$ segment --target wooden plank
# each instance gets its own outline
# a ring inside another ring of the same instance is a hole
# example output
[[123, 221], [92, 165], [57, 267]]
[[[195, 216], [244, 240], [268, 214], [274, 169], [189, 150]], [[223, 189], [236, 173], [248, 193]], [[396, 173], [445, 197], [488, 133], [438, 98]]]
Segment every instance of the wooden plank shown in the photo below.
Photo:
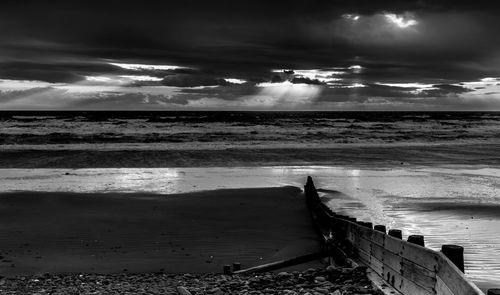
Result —
[[426, 289], [403, 277], [401, 280], [402, 280], [402, 284], [400, 288], [400, 290], [403, 294], [420, 295], [435, 295], [434, 291], [430, 291]]
[[371, 248], [371, 253], [372, 257], [373, 257], [380, 261], [383, 261], [383, 256], [384, 250], [383, 246], [378, 245], [374, 243], [372, 243]]
[[436, 288], [435, 286], [436, 294], [439, 295], [455, 295], [441, 279], [438, 275], [436, 278]]
[[436, 282], [436, 273], [420, 266], [408, 260], [403, 258], [402, 261], [402, 268], [401, 272], [402, 276], [415, 283], [416, 284], [432, 293], [434, 290]]
[[358, 247], [359, 249], [371, 254], [371, 241], [364, 238], [363, 237], [359, 237], [358, 240]]
[[347, 230], [347, 239], [351, 244], [355, 245], [356, 243], [356, 237], [354, 232], [349, 230]]
[[402, 257], [416, 264], [434, 272], [437, 272], [439, 257], [438, 253], [430, 249], [421, 246], [406, 242], [402, 243]]
[[453, 294], [458, 295], [463, 295], [484, 294], [473, 284], [467, 280], [462, 272], [450, 261], [441, 253], [439, 253], [439, 269], [437, 275], [447, 287], [451, 290]]
[[335, 225], [337, 226], [345, 229], [347, 226], [347, 221], [339, 218], [333, 218]]
[[384, 233], [380, 232], [374, 230], [372, 233], [372, 242], [375, 244], [382, 246], [384, 246], [385, 238], [386, 235]]
[[403, 241], [390, 236], [386, 236], [384, 246], [386, 250], [398, 255], [400, 255], [402, 251], [402, 247]]
[[387, 266], [398, 272], [399, 274], [401, 273], [401, 269], [402, 259], [401, 257], [389, 251], [384, 251], [383, 255], [383, 259], [382, 261], [384, 265], [384, 267]]
[[373, 230], [367, 227], [362, 226], [358, 226], [358, 232], [359, 236], [365, 239], [370, 240], [372, 239], [372, 234]]
[[382, 279], [381, 275], [377, 273], [370, 269], [368, 269], [367, 272], [367, 276], [377, 288], [381, 291], [383, 295], [402, 295], [399, 291], [392, 287], [392, 286], [388, 285], [386, 281]]
[[[347, 228], [347, 222], [344, 220], [339, 218], [335, 218], [335, 230], [337, 234], [341, 235], [345, 235]], [[342, 238], [346, 238], [348, 237], [342, 236]]]
[[354, 245], [356, 245], [356, 231], [354, 225], [348, 221], [346, 229], [347, 233], [347, 239]]
[[371, 255], [370, 264], [370, 268], [374, 271], [379, 275], [382, 276], [383, 274], [383, 263], [379, 260], [372, 256]]
[[308, 262], [320, 259], [321, 258], [326, 257], [330, 254], [327, 252], [317, 252], [284, 260], [282, 260], [265, 264], [252, 267], [234, 272], [234, 274], [246, 274], [251, 273], [264, 272], [274, 270]]
[[369, 252], [366, 252], [360, 249], [358, 249], [358, 252], [359, 258], [362, 262], [368, 266], [370, 266], [370, 256]]
[[351, 225], [351, 232], [353, 239], [353, 244], [356, 246], [354, 247], [359, 247], [360, 237], [358, 233], [357, 228], [355, 225]]
[[384, 269], [384, 278], [388, 283], [399, 291], [404, 294], [413, 295], [434, 295], [434, 292], [430, 292], [406, 278], [400, 275], [400, 273], [386, 266]]

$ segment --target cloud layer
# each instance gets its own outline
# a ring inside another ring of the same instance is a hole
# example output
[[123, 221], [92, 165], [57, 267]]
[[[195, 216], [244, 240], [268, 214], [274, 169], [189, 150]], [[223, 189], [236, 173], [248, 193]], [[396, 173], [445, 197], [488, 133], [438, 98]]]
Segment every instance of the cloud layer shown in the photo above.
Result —
[[439, 1], [293, 1], [149, 1], [133, 5], [118, 0], [90, 1], [52, 1], [48, 4], [37, 1], [6, 1], [0, 13], [0, 109], [314, 109], [329, 110], [386, 109], [500, 110], [500, 48], [498, 10], [490, 1], [459, 2]]

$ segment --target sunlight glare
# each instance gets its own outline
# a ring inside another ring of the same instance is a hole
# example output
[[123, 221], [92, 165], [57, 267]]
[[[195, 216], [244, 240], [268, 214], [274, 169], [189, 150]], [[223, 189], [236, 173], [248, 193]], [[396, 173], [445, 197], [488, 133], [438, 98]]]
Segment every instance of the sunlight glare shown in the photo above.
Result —
[[418, 23], [417, 21], [413, 19], [409, 19], [409, 18], [404, 16], [400, 16], [396, 14], [392, 13], [385, 13], [384, 15], [388, 21], [394, 24], [400, 28], [406, 28], [417, 25]]

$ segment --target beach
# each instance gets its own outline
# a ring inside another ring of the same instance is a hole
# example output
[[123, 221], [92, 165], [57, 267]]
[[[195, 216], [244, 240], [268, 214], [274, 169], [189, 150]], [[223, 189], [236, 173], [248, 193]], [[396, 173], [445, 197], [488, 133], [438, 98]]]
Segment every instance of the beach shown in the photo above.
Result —
[[0, 267], [0, 275], [6, 276], [51, 273], [79, 273], [158, 272], [181, 273], [185, 272], [200, 273], [221, 272], [223, 265], [238, 262], [247, 267], [316, 252], [321, 248], [299, 189], [291, 187], [209, 191], [178, 195], [162, 195], [141, 193], [127, 194], [31, 193], [5, 193], [0, 195], [2, 237], [0, 241], [2, 248]]
[[144, 295], [148, 294], [185, 295], [471, 295], [500, 294], [500, 37], [500, 6], [492, 1], [411, 0], [407, 1], [240, 1], [220, 0], [127, 2], [115, 0], [53, 1], [6, 1], [0, 12], [0, 295]]
[[15, 295], [28, 293], [61, 295], [70, 294], [161, 294], [166, 295], [191, 294], [195, 295], [208, 294], [220, 295], [225, 294], [250, 294], [254, 295], [273, 294], [279, 295], [284, 294], [292, 295], [301, 294], [344, 294], [348, 295], [357, 294], [370, 294], [377, 295], [381, 294], [371, 283], [366, 275], [366, 267], [347, 268], [343, 267], [329, 267], [325, 268], [311, 268], [301, 271], [284, 271], [272, 273], [262, 273], [246, 275], [200, 274], [168, 274], [164, 273], [114, 274], [69, 274], [49, 275], [9, 278], [0, 280], [0, 293], [8, 295]]
[[[80, 272], [90, 274], [208, 273], [221, 272], [223, 265], [239, 261], [245, 267], [310, 253], [320, 248], [301, 194], [307, 175], [313, 176], [324, 202], [337, 212], [402, 230], [404, 239], [411, 234], [425, 235], [427, 247], [438, 251], [442, 244], [451, 243], [465, 246], [466, 275], [482, 289], [498, 286], [500, 244], [496, 230], [500, 225], [499, 211], [500, 165], [497, 114], [402, 114], [346, 114], [325, 115], [314, 113], [252, 113], [235, 120], [229, 115], [176, 114], [151, 120], [126, 113], [115, 118], [92, 114], [77, 118], [74, 114], [51, 117], [9, 117], [1, 122], [8, 134], [0, 146], [0, 191], [2, 239], [0, 275], [13, 277], [39, 275], [45, 273], [68, 275]], [[303, 271], [310, 267], [321, 267], [320, 260], [292, 269]], [[203, 135], [207, 128], [217, 132]]]

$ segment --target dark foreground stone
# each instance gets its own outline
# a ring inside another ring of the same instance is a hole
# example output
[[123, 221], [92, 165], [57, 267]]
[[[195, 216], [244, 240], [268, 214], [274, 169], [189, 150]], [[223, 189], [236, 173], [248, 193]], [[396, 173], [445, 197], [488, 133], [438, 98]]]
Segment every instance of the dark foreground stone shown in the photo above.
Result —
[[178, 294], [177, 288], [182, 287], [193, 295], [204, 294], [220, 295], [225, 294], [249, 294], [253, 295], [266, 294], [305, 294], [312, 295], [331, 294], [336, 295], [371, 294], [380, 294], [367, 278], [365, 268], [339, 268], [329, 267], [325, 269], [311, 269], [301, 272], [290, 272], [268, 273], [249, 275], [195, 274], [187, 274], [177, 275], [160, 273], [138, 274], [110, 274], [104, 275], [94, 274], [48, 275], [28, 277], [0, 278], [0, 294], [91, 294]]

